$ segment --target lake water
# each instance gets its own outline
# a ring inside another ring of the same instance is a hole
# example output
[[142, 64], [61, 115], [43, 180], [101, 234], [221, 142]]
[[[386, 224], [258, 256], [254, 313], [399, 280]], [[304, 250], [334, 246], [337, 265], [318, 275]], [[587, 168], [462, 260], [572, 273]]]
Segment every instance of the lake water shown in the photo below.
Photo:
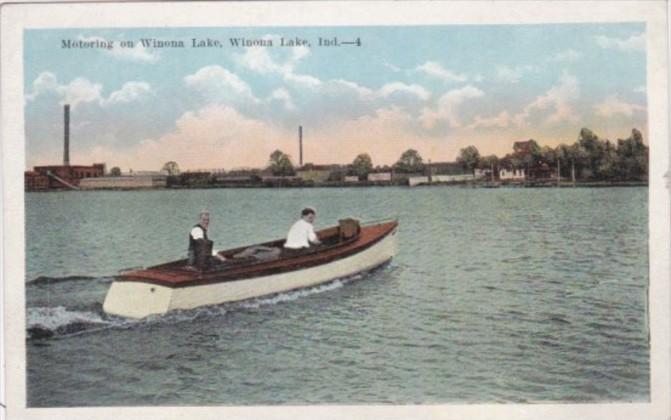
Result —
[[[647, 188], [568, 189], [479, 189], [452, 187], [421, 188], [271, 189], [163, 190], [157, 191], [26, 193], [27, 270], [26, 287], [27, 321], [28, 405], [32, 407], [142, 405], [192, 405], [519, 402], [649, 401], [649, 354], [647, 318], [648, 255], [647, 250]], [[220, 249], [281, 238], [306, 204], [318, 208], [317, 228], [325, 227], [348, 215], [366, 220], [399, 217], [399, 253], [390, 264], [367, 275], [253, 301], [182, 311], [134, 322], [105, 315], [101, 306], [113, 275], [123, 268], [152, 265], [185, 256], [188, 232], [203, 207], [213, 213], [209, 235]]]

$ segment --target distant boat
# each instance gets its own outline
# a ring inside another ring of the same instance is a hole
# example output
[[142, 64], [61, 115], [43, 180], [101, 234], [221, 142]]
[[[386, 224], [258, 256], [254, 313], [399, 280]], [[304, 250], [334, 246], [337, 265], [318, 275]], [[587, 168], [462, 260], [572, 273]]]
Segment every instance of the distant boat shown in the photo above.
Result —
[[[282, 248], [284, 240], [277, 240], [256, 245], [226, 250], [218, 253], [228, 259], [223, 262], [213, 262], [199, 269], [188, 265], [185, 259], [147, 268], [126, 272], [115, 277], [103, 304], [103, 309], [106, 313], [131, 318], [142, 318], [152, 314], [163, 314], [176, 309], [186, 309], [248, 299], [312, 286], [371, 270], [391, 260], [397, 250], [397, 232], [398, 222], [394, 220], [361, 225], [355, 219], [341, 220], [339, 225], [318, 231], [317, 235], [323, 244], [299, 251], [288, 251]], [[256, 256], [252, 255], [256, 249], [262, 251]]]

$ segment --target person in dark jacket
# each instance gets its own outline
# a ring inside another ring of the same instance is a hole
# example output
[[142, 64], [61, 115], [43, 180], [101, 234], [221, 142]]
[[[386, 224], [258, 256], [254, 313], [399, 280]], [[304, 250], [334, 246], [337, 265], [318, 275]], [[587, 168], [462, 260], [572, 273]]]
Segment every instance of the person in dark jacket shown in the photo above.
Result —
[[[199, 241], [209, 241], [207, 234], [210, 220], [210, 213], [206, 210], [201, 210], [199, 217], [199, 222], [191, 230], [189, 234], [188, 261], [188, 265], [193, 266], [196, 260], [196, 249]], [[212, 256], [221, 261], [225, 261], [225, 257], [219, 255], [215, 249], [212, 249]]]

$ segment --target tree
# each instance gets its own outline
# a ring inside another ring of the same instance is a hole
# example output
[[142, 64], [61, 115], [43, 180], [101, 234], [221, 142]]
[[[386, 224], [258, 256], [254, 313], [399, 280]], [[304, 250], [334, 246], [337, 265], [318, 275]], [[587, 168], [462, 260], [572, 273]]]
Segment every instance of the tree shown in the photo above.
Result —
[[598, 136], [588, 128], [581, 128], [579, 135], [578, 142], [586, 151], [592, 152], [599, 149], [601, 145], [601, 143]]
[[517, 154], [511, 154], [509, 153], [499, 160], [499, 165], [506, 168], [511, 169], [520, 169], [524, 167], [523, 163]]
[[538, 161], [542, 159], [541, 148], [538, 144], [533, 138], [525, 142], [515, 142], [513, 147], [514, 151], [514, 155], [520, 166], [525, 167], [527, 170], [536, 164]]
[[110, 170], [110, 175], [114, 177], [122, 176], [121, 175], [121, 171], [119, 167], [112, 167]]
[[639, 130], [633, 129], [630, 137], [623, 140], [618, 138], [617, 147], [617, 152], [618, 164], [620, 175], [626, 179], [639, 178], [647, 175], [648, 171], [648, 148], [643, 142], [642, 135]]
[[483, 169], [486, 174], [490, 174], [488, 176], [492, 181], [495, 177], [495, 175], [499, 166], [499, 158], [495, 155], [491, 155], [485, 156], [480, 158], [478, 164], [479, 169]]
[[164, 164], [162, 168], [162, 171], [166, 172], [170, 176], [175, 176], [180, 174], [180, 170], [179, 167], [177, 163], [173, 161], [169, 161]]
[[394, 165], [395, 169], [400, 172], [411, 173], [422, 172], [424, 169], [424, 164], [421, 156], [416, 150], [412, 149], [408, 149], [403, 153], [399, 159]]
[[598, 177], [604, 179], [611, 179], [617, 177], [619, 173], [618, 157], [616, 148], [612, 145], [610, 141], [606, 140], [604, 144], [603, 152], [598, 162], [597, 171]]
[[360, 178], [366, 177], [372, 170], [373, 166], [371, 157], [367, 154], [363, 153], [357, 156], [354, 160], [352, 164], [352, 171]]
[[498, 167], [499, 162], [499, 158], [495, 155], [487, 155], [489, 156], [481, 157], [479, 161], [479, 166], [482, 168], [486, 169], [490, 169], [493, 167]]
[[599, 137], [588, 128], [582, 128], [579, 135], [578, 142], [579, 147], [583, 148], [586, 162], [586, 166], [590, 169], [592, 176], [597, 177], [599, 173], [600, 160], [604, 159], [605, 147], [605, 142], [599, 139]]
[[468, 147], [461, 149], [457, 161], [459, 163], [466, 169], [473, 171], [480, 161], [480, 155], [478, 149], [474, 146], [468, 146]]
[[555, 154], [559, 160], [561, 171], [566, 176], [573, 175], [573, 170], [580, 170], [582, 159], [580, 155], [580, 148], [577, 143], [570, 146], [561, 143], [555, 150]]
[[278, 176], [290, 176], [295, 174], [293, 166], [289, 156], [283, 152], [279, 150], [275, 150], [270, 156], [269, 161], [269, 168], [273, 175]]
[[578, 174], [582, 174], [583, 170], [590, 166], [590, 161], [588, 152], [578, 143], [574, 143], [570, 148], [571, 158], [575, 165], [575, 169]]
[[540, 150], [539, 155], [540, 153], [540, 160], [541, 160], [549, 164], [551, 164], [556, 163], [559, 156], [558, 150], [552, 148], [548, 146], [543, 146]]

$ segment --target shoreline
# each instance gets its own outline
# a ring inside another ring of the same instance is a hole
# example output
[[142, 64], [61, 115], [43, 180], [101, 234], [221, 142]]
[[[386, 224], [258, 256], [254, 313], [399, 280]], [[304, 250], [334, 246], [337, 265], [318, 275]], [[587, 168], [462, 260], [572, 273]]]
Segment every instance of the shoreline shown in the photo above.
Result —
[[[645, 181], [579, 181], [574, 184], [570, 182], [561, 182], [558, 186], [556, 181], [544, 181], [534, 182], [495, 182], [494, 184], [486, 182], [445, 182], [425, 183], [412, 186], [401, 184], [368, 182], [350, 183], [307, 183], [298, 185], [239, 184], [241, 185], [225, 184], [197, 185], [176, 185], [161, 187], [127, 188], [92, 188], [77, 191], [140, 191], [173, 190], [214, 189], [290, 189], [313, 188], [380, 188], [398, 187], [411, 189], [420, 188], [455, 187], [481, 189], [497, 189], [542, 188], [546, 189], [559, 188], [602, 188], [625, 187], [648, 187], [649, 183]], [[69, 189], [51, 189], [47, 190], [33, 190], [24, 192], [53, 192], [74, 191]]]

